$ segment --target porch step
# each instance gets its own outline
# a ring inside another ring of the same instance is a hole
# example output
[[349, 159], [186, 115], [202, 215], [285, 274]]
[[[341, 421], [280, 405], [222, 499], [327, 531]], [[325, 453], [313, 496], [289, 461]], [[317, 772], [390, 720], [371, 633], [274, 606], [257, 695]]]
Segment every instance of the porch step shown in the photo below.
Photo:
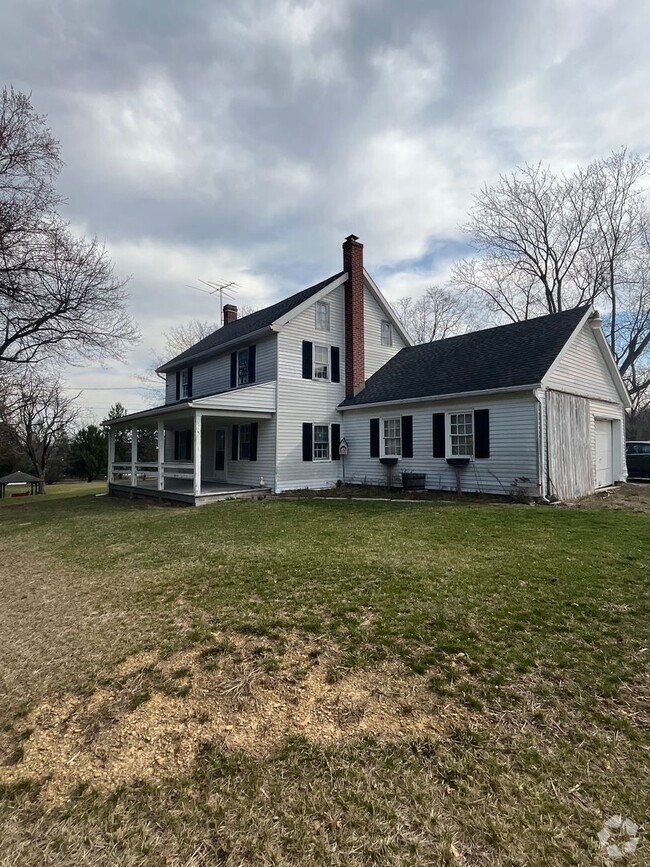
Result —
[[152, 487], [124, 485], [112, 482], [109, 486], [109, 494], [123, 497], [153, 499], [163, 502], [171, 502], [194, 506], [200, 506], [232, 499], [260, 499], [269, 495], [273, 492], [270, 487], [243, 487], [203, 493], [197, 497], [188, 492], [166, 490], [160, 491]]

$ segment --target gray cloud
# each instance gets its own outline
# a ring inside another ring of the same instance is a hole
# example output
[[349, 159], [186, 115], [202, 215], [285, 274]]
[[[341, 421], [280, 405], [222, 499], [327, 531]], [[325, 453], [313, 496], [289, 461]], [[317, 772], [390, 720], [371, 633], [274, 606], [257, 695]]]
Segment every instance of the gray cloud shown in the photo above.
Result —
[[[650, 67], [646, 45], [650, 8], [645, 0], [455, 0], [303, 0], [245, 0], [217, 4], [208, 0], [96, 0], [92, 4], [65, 0], [0, 0], [4, 33], [1, 79], [33, 93], [33, 101], [61, 140], [66, 167], [60, 180], [73, 224], [107, 239], [119, 273], [132, 273], [132, 306], [152, 346], [173, 320], [217, 314], [211, 300], [183, 287], [200, 276], [235, 277], [244, 287], [242, 303], [266, 303], [339, 268], [342, 236], [354, 230], [366, 242], [367, 264], [389, 294], [404, 294], [411, 275], [415, 292], [446, 268], [448, 243], [459, 241], [458, 227], [476, 188], [522, 161], [546, 160], [567, 168], [624, 144], [644, 152], [650, 147], [650, 126], [645, 93]], [[133, 369], [145, 364], [146, 347], [139, 348], [122, 372], [87, 371], [84, 378], [128, 385]]]

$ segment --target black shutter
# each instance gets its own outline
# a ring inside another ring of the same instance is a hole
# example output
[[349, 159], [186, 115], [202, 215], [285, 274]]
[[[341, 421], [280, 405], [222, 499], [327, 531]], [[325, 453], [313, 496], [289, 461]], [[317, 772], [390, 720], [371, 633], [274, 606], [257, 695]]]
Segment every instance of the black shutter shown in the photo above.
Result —
[[187, 381], [187, 385], [188, 393], [186, 397], [191, 398], [193, 394], [193, 367], [188, 367]]
[[175, 429], [174, 434], [174, 460], [176, 461], [180, 460], [180, 438], [181, 432]]
[[230, 387], [234, 389], [237, 385], [237, 352], [232, 352], [230, 359]]
[[250, 425], [250, 454], [249, 461], [257, 461], [258, 432], [258, 423], [253, 421]]
[[248, 356], [249, 378], [249, 383], [254, 383], [256, 378], [256, 345], [251, 345], [248, 349]]
[[380, 453], [379, 430], [379, 418], [370, 418], [370, 457], [378, 458]]
[[340, 354], [339, 347], [333, 346], [331, 348], [331, 381], [334, 383], [340, 383]]
[[238, 460], [238, 453], [239, 431], [239, 425], [233, 423], [232, 427], [231, 442], [231, 458], [234, 462]]
[[180, 382], [181, 374], [180, 370], [176, 372], [176, 387], [175, 385], [176, 393], [176, 400], [180, 400]]
[[313, 461], [313, 431], [311, 423], [303, 423], [302, 428], [302, 461]]
[[403, 416], [401, 420], [402, 452], [402, 458], [413, 458], [413, 417], [409, 415], [410, 416]]
[[331, 454], [332, 460], [340, 461], [339, 446], [341, 438], [340, 431], [340, 424], [331, 424]]
[[193, 461], [193, 454], [194, 432], [191, 428], [185, 431], [186, 442], [185, 455], [184, 460], [189, 461]]
[[308, 341], [302, 341], [302, 378], [311, 380], [313, 378], [312, 349], [312, 343]]
[[445, 413], [434, 413], [432, 417], [433, 452], [433, 458], [444, 458], [446, 454], [445, 441]]
[[488, 409], [474, 410], [474, 450], [475, 458], [482, 459], [490, 457], [489, 413]]

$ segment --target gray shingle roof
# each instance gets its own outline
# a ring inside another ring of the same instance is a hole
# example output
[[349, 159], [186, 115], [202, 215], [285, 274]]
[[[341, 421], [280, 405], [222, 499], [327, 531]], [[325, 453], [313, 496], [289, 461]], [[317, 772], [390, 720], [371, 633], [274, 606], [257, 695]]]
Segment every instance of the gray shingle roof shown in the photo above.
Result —
[[187, 350], [162, 365], [158, 370], [162, 372], [179, 367], [183, 363], [211, 350], [218, 349], [221, 345], [244, 338], [248, 335], [268, 327], [275, 321], [317, 293], [331, 282], [342, 276], [346, 272], [340, 272], [316, 284], [270, 306], [246, 316], [218, 329], [195, 344]]
[[360, 393], [343, 401], [341, 406], [352, 406], [504, 388], [538, 384], [544, 376], [572, 333], [590, 308], [583, 306], [571, 310], [403, 349], [370, 378]]

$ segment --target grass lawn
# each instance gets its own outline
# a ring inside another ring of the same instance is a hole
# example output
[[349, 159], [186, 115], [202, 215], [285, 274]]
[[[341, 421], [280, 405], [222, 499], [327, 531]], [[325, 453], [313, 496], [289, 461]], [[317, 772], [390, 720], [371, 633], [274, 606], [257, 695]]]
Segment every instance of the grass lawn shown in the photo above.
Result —
[[[95, 497], [102, 484], [52, 486], [44, 497], [0, 501], [0, 865], [442, 865], [589, 865], [605, 862], [596, 838], [605, 818], [617, 812], [641, 824], [648, 813], [648, 576], [650, 572], [650, 516], [636, 507], [571, 509], [502, 504], [293, 500], [236, 501], [195, 509]], [[629, 863], [649, 863], [650, 847], [642, 827], [640, 847]]]

